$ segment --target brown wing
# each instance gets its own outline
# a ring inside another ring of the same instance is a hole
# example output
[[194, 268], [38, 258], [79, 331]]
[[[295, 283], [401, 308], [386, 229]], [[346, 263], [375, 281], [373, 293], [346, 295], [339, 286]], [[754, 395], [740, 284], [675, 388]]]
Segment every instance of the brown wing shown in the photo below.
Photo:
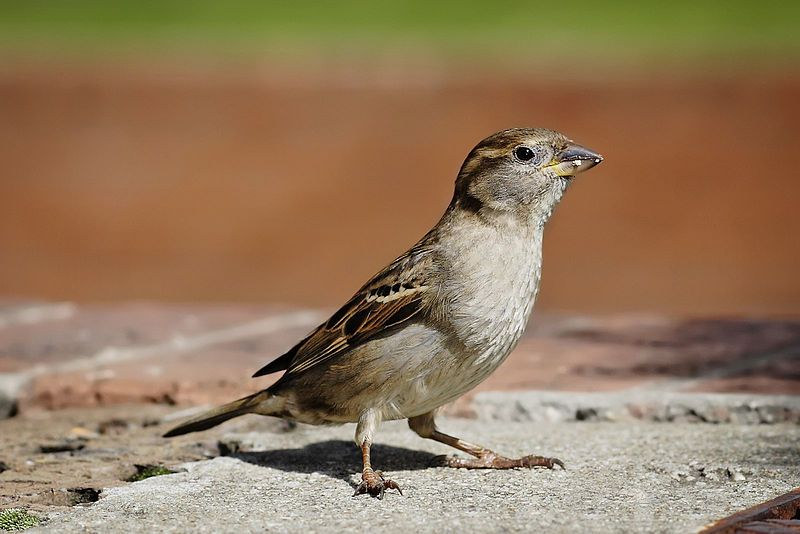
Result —
[[423, 250], [413, 249], [399, 258], [360, 289], [358, 293], [324, 323], [285, 354], [268, 364], [252, 376], [256, 377], [287, 369], [287, 375], [301, 372], [330, 359], [345, 351], [386, 333], [407, 322], [422, 312], [426, 306], [431, 288], [424, 274], [430, 261], [429, 254]]

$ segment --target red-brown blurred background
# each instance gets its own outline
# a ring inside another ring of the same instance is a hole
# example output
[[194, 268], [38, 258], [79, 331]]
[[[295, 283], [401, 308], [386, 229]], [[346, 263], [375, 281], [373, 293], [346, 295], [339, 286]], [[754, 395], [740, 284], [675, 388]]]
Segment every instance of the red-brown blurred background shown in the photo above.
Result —
[[[206, 45], [153, 43], [129, 30], [118, 40], [67, 25], [59, 41], [58, 18], [41, 25], [34, 15], [5, 6], [18, 35], [5, 39], [0, 74], [0, 296], [76, 300], [271, 301], [333, 307], [375, 271], [410, 245], [435, 222], [450, 198], [454, 176], [467, 151], [487, 133], [513, 126], [544, 126], [557, 129], [605, 155], [606, 162], [577, 181], [548, 228], [540, 309], [582, 312], [656, 311], [660, 312], [792, 314], [800, 311], [800, 219], [796, 206], [800, 188], [794, 157], [800, 143], [800, 71], [795, 47], [710, 31], [715, 41], [670, 52], [670, 33], [655, 45], [631, 52], [625, 42], [596, 50], [597, 28], [561, 54], [561, 41], [537, 41], [524, 32], [487, 50], [457, 33], [458, 51], [425, 38], [426, 27], [414, 34], [413, 46], [397, 40], [378, 48], [362, 35], [341, 49], [293, 35], [248, 41], [234, 54], [214, 49], [226, 38], [215, 35]], [[676, 44], [687, 38], [673, 27]]]

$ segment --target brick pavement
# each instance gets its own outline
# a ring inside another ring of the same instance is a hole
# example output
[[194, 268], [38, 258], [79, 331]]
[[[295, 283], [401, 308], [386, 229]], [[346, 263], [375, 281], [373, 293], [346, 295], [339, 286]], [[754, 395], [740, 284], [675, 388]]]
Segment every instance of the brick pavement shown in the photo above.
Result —
[[[265, 305], [184, 305], [145, 303], [88, 305], [18, 301], [0, 302], [0, 398], [6, 396], [5, 409], [0, 401], [0, 415], [43, 408], [86, 407], [123, 403], [207, 404], [217, 402], [267, 386], [276, 376], [251, 380], [252, 372], [288, 348], [324, 318], [324, 312]], [[800, 394], [800, 319], [734, 318], [676, 318], [643, 314], [590, 317], [571, 315], [537, 314], [519, 346], [502, 367], [475, 391], [511, 390], [612, 391], [636, 390]], [[455, 411], [467, 409], [469, 399], [456, 405]]]

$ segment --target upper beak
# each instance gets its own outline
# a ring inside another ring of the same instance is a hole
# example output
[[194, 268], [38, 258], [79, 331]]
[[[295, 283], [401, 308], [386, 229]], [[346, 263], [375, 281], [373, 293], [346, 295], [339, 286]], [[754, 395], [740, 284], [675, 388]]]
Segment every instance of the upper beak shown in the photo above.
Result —
[[589, 169], [603, 161], [603, 157], [599, 154], [582, 146], [570, 143], [562, 151], [556, 154], [548, 168], [552, 168], [558, 176], [571, 176]]

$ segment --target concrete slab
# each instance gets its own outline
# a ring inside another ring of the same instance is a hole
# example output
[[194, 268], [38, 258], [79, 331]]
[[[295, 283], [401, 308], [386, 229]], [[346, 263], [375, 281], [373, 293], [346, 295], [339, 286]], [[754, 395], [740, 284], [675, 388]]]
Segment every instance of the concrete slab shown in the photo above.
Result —
[[374, 464], [403, 487], [404, 496], [389, 491], [383, 501], [364, 496], [351, 497], [360, 464], [351, 426], [328, 428], [303, 427], [281, 434], [248, 433], [223, 435], [222, 441], [241, 450], [233, 456], [184, 464], [185, 472], [157, 477], [104, 491], [96, 504], [51, 513], [47, 524], [33, 532], [314, 532], [353, 531], [428, 532], [457, 531], [482, 532], [691, 532], [712, 521], [800, 486], [800, 426], [791, 424], [751, 425], [674, 423], [550, 422], [510, 422], [451, 419], [442, 421], [443, 430], [510, 455], [537, 453], [561, 457], [568, 470], [470, 471], [428, 467], [435, 455], [451, 452], [446, 446], [418, 438], [401, 423], [385, 424], [379, 432], [373, 454]]

